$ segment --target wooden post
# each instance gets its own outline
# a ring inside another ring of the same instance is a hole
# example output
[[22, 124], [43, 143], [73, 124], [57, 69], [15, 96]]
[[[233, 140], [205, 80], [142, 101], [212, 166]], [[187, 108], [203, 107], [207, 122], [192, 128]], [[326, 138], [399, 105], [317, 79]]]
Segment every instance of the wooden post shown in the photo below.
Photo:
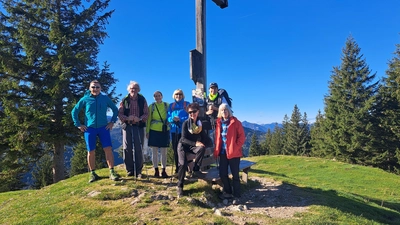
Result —
[[[198, 58], [199, 72], [196, 76], [196, 80], [195, 81], [196, 85], [196, 89], [201, 91], [203, 94], [206, 90], [206, 83], [207, 82], [206, 75], [206, 0], [196, 0], [196, 50], [200, 53]], [[205, 115], [204, 107], [201, 107], [199, 114], [200, 117], [204, 117]]]

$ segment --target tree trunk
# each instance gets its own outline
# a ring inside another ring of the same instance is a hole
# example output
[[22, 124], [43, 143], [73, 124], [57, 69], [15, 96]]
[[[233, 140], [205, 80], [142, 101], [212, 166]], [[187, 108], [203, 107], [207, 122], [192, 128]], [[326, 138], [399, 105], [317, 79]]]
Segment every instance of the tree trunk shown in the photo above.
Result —
[[54, 143], [54, 150], [53, 169], [53, 179], [54, 183], [55, 183], [64, 179], [65, 168], [64, 163], [64, 144], [61, 142], [58, 142]]

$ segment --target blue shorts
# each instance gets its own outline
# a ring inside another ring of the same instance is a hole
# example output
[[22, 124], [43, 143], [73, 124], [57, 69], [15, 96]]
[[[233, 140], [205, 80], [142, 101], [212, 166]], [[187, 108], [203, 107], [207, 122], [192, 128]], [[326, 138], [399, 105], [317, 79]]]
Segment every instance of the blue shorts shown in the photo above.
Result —
[[111, 131], [106, 129], [106, 126], [98, 128], [94, 128], [88, 127], [87, 129], [84, 133], [84, 136], [88, 152], [96, 149], [96, 145], [97, 137], [98, 136], [102, 145], [103, 148], [112, 146], [111, 141], [111, 137], [110, 132]]

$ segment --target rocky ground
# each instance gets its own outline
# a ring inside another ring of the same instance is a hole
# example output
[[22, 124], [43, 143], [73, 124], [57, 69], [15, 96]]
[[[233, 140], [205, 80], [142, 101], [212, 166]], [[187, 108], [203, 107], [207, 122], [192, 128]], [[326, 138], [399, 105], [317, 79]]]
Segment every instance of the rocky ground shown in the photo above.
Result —
[[[229, 218], [230, 220], [239, 225], [243, 225], [251, 223], [258, 224], [264, 224], [265, 216], [272, 218], [293, 218], [296, 213], [306, 212], [312, 202], [312, 199], [305, 196], [299, 188], [264, 178], [253, 177], [249, 178], [254, 181], [258, 185], [252, 185], [253, 187], [244, 192], [239, 200], [239, 204], [233, 204], [233, 200], [224, 200], [218, 203], [212, 202], [212, 196], [207, 196], [207, 194], [201, 199], [193, 199], [189, 197], [184, 197], [191, 201], [195, 202], [200, 201], [206, 204], [213, 209], [215, 214]], [[176, 185], [167, 185], [167, 190], [153, 194], [151, 198], [156, 201], [159, 200], [168, 200], [175, 202]], [[131, 200], [125, 199], [125, 201], [130, 201], [130, 204], [134, 205], [138, 203], [143, 196], [145, 196], [146, 192], [135, 190], [130, 199]], [[260, 217], [256, 216], [249, 217], [248, 214], [252, 214], [265, 215]], [[214, 186], [213, 188], [220, 188], [219, 184]], [[165, 182], [169, 182], [169, 179], [165, 179]]]
[[[262, 224], [262, 218], [258, 218], [261, 221], [257, 221], [257, 217], [251, 217], [251, 219], [255, 221], [249, 221], [250, 218], [242, 215], [251, 214], [258, 214], [267, 216], [271, 218], [292, 218], [297, 213], [306, 212], [312, 200], [303, 196], [299, 191], [299, 190], [289, 185], [281, 184], [281, 183], [263, 178], [257, 178], [253, 177], [250, 179], [258, 181], [259, 185], [243, 193], [240, 200], [240, 204], [236, 205], [232, 204], [232, 201], [225, 200], [215, 208], [215, 212], [227, 217], [237, 224], [245, 224], [250, 222], [255, 223]], [[234, 213], [236, 212], [242, 212], [240, 213]]]

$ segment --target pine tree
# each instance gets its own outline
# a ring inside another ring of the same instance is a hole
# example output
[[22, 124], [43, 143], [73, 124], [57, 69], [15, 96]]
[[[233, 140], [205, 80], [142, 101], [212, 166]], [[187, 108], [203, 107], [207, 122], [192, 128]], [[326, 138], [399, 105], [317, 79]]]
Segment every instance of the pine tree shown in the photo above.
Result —
[[340, 67], [334, 67], [329, 84], [329, 94], [324, 98], [325, 104], [325, 117], [322, 121], [321, 126], [321, 134], [324, 138], [324, 142], [320, 144], [323, 155], [330, 157], [334, 157], [339, 160], [352, 163], [365, 164], [371, 159], [373, 149], [369, 144], [373, 127], [372, 114], [375, 100], [376, 90], [379, 82], [374, 82], [375, 74], [371, 74], [368, 66], [360, 53], [361, 49], [352, 37], [349, 37], [342, 52], [342, 62]]
[[375, 118], [377, 118], [379, 124], [376, 128], [375, 136], [374, 140], [376, 151], [375, 157], [373, 159], [373, 163], [378, 167], [391, 172], [400, 173], [400, 151], [399, 147], [400, 131], [400, 45], [396, 45], [396, 50], [393, 58], [389, 63], [389, 67], [385, 74], [388, 76], [383, 79], [384, 83], [379, 89], [379, 96], [376, 104], [378, 109], [374, 112]]
[[269, 155], [270, 153], [271, 144], [272, 138], [272, 133], [270, 129], [269, 128], [265, 136], [265, 140], [261, 143], [262, 155]]
[[302, 116], [298, 107], [295, 104], [292, 114], [291, 119], [286, 123], [286, 127], [287, 131], [285, 135], [285, 143], [283, 147], [283, 150], [286, 155], [309, 155], [309, 139], [310, 139], [308, 123], [307, 119], [307, 115]]
[[251, 141], [249, 149], [249, 155], [252, 156], [258, 156], [262, 155], [262, 151], [258, 140], [257, 137], [256, 133], [253, 133], [251, 140]]
[[[0, 117], [0, 127], [6, 127], [6, 131], [2, 134], [3, 142], [7, 147], [6, 151], [11, 159], [23, 155], [22, 160], [27, 161], [35, 161], [50, 151], [53, 151], [53, 178], [54, 182], [64, 179], [64, 147], [74, 143], [78, 136], [82, 135], [72, 124], [70, 112], [75, 103], [82, 97], [90, 82], [95, 79], [99, 80], [102, 85], [102, 91], [113, 96], [115, 88], [111, 89], [117, 80], [113, 78], [113, 74], [109, 72], [109, 66], [105, 63], [100, 70], [97, 60], [99, 46], [107, 36], [105, 26], [113, 11], [104, 12], [108, 6], [110, 0], [96, 0], [86, 9], [81, 1], [59, 0], [54, 1], [24, 0], [16, 1], [4, 0], [0, 2], [3, 9], [0, 13], [1, 28], [2, 32], [0, 54], [0, 97], [7, 121]], [[25, 166], [29, 164], [24, 162]]]
[[270, 146], [270, 150], [269, 154], [272, 155], [278, 155], [282, 154], [283, 145], [284, 141], [284, 137], [283, 128], [282, 128], [276, 123], [272, 134]]
[[324, 157], [323, 152], [322, 150], [321, 152], [321, 144], [323, 147], [323, 142], [325, 141], [324, 136], [322, 132], [321, 125], [323, 118], [323, 116], [320, 110], [318, 110], [318, 114], [317, 114], [315, 123], [311, 126], [310, 130], [311, 134], [311, 138], [310, 142], [312, 147], [311, 148], [311, 156], [320, 157]]

